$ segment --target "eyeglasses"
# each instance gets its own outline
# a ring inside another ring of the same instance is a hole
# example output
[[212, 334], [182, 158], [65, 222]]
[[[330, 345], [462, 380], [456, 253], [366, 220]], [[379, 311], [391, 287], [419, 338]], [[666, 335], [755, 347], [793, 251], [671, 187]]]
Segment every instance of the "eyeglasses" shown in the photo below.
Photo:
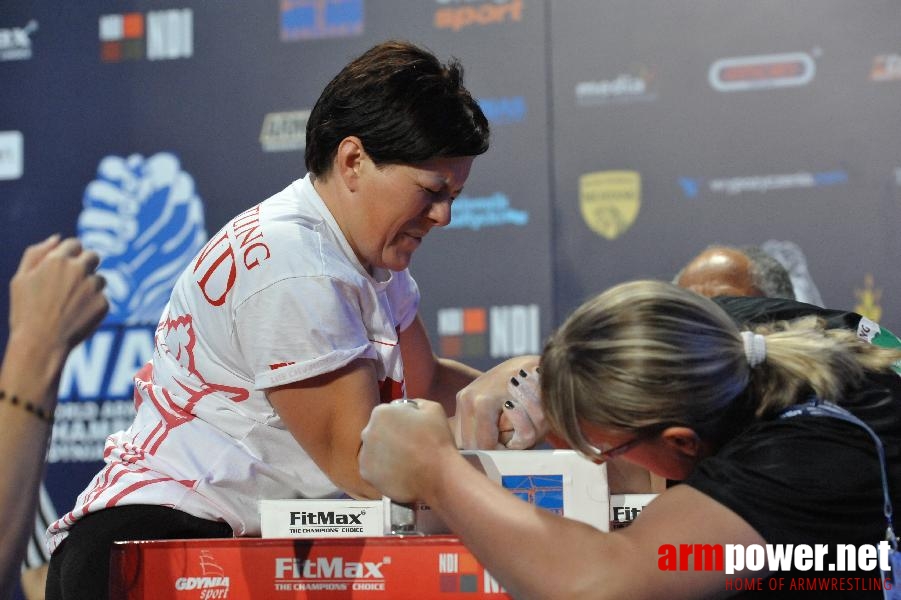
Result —
[[598, 464], [615, 458], [623, 454], [647, 439], [645, 436], [637, 436], [621, 444], [611, 447], [604, 447], [598, 448], [592, 445], [593, 453], [592, 460]]

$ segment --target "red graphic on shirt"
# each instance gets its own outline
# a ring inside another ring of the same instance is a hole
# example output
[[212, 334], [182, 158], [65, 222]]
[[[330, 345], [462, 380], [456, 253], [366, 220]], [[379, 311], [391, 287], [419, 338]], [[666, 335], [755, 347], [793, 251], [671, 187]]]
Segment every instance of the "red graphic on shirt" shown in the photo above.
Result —
[[225, 301], [227, 295], [235, 283], [237, 275], [234, 253], [228, 239], [228, 230], [223, 230], [219, 236], [210, 239], [198, 256], [194, 268], [194, 273], [203, 268], [197, 283], [206, 301], [214, 306], [221, 306]]
[[[161, 322], [157, 330], [157, 343], [161, 352], [168, 354], [189, 373], [190, 377], [183, 380], [173, 377], [181, 388], [189, 394], [188, 400], [184, 405], [184, 411], [190, 413], [193, 419], [194, 406], [207, 395], [217, 393], [226, 396], [233, 402], [241, 402], [249, 398], [249, 390], [242, 388], [207, 382], [195, 363], [194, 350], [196, 339], [193, 322], [191, 315], [184, 315], [173, 319], [167, 319]], [[172, 402], [168, 390], [163, 390], [164, 398], [171, 404]]]
[[272, 252], [264, 241], [259, 219], [260, 204], [245, 211], [236, 217], [215, 236], [211, 238], [198, 255], [194, 265], [194, 272], [199, 278], [196, 282], [208, 303], [214, 306], [223, 305], [229, 292], [235, 284], [238, 275], [236, 251], [240, 256], [240, 263], [246, 271], [254, 269], [270, 258]]
[[276, 370], [285, 367], [290, 366], [295, 364], [295, 362], [293, 361], [286, 361], [288, 362], [284, 362], [272, 364], [269, 365], [270, 370]]

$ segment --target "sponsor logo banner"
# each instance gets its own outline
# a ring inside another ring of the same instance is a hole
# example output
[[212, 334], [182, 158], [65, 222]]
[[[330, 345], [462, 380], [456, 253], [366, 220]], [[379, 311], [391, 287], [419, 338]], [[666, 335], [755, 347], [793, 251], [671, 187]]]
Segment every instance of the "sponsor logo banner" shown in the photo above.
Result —
[[24, 171], [24, 139], [23, 134], [19, 131], [0, 131], [0, 181], [5, 180], [13, 180], [21, 178]]
[[38, 29], [38, 22], [32, 19], [23, 27], [0, 28], [0, 61], [8, 61], [27, 60], [31, 58], [33, 54], [31, 37]]
[[863, 287], [855, 290], [854, 294], [857, 300], [854, 311], [870, 320], [878, 322], [882, 316], [882, 289], [875, 286], [875, 277], [870, 273], [865, 273], [864, 278]]
[[281, 26], [281, 41], [289, 41], [357, 36], [363, 33], [364, 25], [364, 0], [280, 0]]
[[747, 193], [766, 193], [772, 191], [840, 185], [848, 183], [848, 174], [844, 169], [818, 172], [799, 172], [783, 174], [774, 174], [708, 179], [685, 177], [679, 177], [679, 184], [686, 198], [694, 199], [698, 197], [705, 191], [714, 194], [732, 196]]
[[176, 578], [173, 588], [178, 592], [186, 591], [194, 592], [184, 597], [192, 597], [202, 600], [227, 599], [230, 589], [230, 578], [225, 575], [225, 571], [216, 561], [211, 551], [202, 549], [197, 556], [197, 561], [199, 576], [185, 576]]
[[536, 354], [540, 352], [540, 313], [538, 304], [522, 305], [493, 306], [487, 309], [483, 307], [455, 308], [438, 309], [438, 331], [441, 354], [449, 358], [476, 357], [489, 356], [493, 358], [507, 357], [524, 354]]
[[641, 203], [641, 180], [639, 172], [624, 170], [594, 172], [583, 174], [579, 179], [579, 205], [584, 222], [596, 233], [610, 240], [615, 239], [630, 228], [638, 216]]
[[640, 67], [634, 74], [628, 73], [622, 73], [612, 79], [582, 81], [576, 84], [575, 89], [576, 103], [580, 106], [595, 106], [609, 104], [620, 104], [640, 102], [648, 102], [656, 100], [658, 95], [655, 86], [655, 74], [652, 68]]
[[525, 119], [527, 112], [527, 105], [524, 96], [513, 96], [511, 97], [485, 98], [478, 99], [479, 105], [486, 117], [492, 125], [503, 125], [521, 122]]
[[816, 72], [816, 64], [811, 55], [803, 52], [724, 58], [716, 61], [709, 67], [708, 80], [712, 88], [720, 92], [737, 92], [755, 90], [802, 86], [811, 82]]
[[445, 229], [469, 229], [475, 231], [489, 227], [512, 226], [523, 227], [529, 223], [529, 215], [528, 211], [511, 208], [509, 197], [499, 191], [490, 196], [484, 197], [470, 197], [462, 195], [455, 199], [452, 205], [452, 219]]
[[105, 62], [117, 62], [146, 59], [151, 60], [162, 60], [185, 59], [193, 56], [193, 11], [187, 8], [156, 11], [150, 11], [146, 15], [138, 12], [101, 15], [99, 19], [99, 33], [101, 60]]
[[279, 112], [269, 113], [265, 116], [260, 134], [260, 142], [264, 152], [280, 152], [304, 150], [306, 141], [306, 128], [311, 110], [297, 110], [299, 111]]
[[874, 56], [870, 74], [870, 79], [875, 82], [897, 81], [901, 79], [901, 55], [897, 54], [886, 54]]
[[441, 7], [435, 12], [433, 24], [436, 29], [449, 29], [456, 32], [471, 26], [484, 26], [508, 22], [521, 22], [523, 13], [522, 0], [436, 0]]
[[110, 598], [152, 598], [156, 600], [204, 600], [208, 598], [294, 598], [298, 597], [374, 599], [385, 600], [396, 598], [442, 598], [448, 600], [482, 598], [509, 598], [505, 591], [463, 545], [454, 536], [396, 536], [335, 540], [269, 539], [177, 540], [119, 544], [113, 549]]

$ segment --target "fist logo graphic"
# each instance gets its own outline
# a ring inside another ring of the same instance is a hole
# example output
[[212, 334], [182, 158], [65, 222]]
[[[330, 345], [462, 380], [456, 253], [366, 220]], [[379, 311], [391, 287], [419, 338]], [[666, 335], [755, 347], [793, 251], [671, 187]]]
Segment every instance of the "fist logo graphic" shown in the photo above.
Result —
[[178, 158], [170, 153], [158, 153], [148, 158], [135, 154], [125, 158], [109, 155], [100, 162], [97, 178], [87, 186], [83, 199], [83, 209], [78, 220], [78, 236], [86, 248], [96, 251], [102, 258], [98, 271], [107, 280], [106, 291], [110, 304], [110, 310], [105, 322], [131, 325], [157, 323], [176, 280], [207, 239], [202, 203], [196, 192], [193, 178], [181, 169]]

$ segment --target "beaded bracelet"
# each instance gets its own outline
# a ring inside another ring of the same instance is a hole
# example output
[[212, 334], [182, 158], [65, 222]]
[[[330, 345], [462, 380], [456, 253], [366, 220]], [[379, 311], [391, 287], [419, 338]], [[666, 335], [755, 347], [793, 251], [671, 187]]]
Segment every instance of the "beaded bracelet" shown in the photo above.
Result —
[[[48, 423], [52, 423], [54, 419], [54, 412], [51, 410], [49, 411], [35, 405], [27, 401], [21, 401], [16, 395], [12, 395], [9, 397], [11, 405], [20, 406], [40, 419]], [[7, 396], [4, 390], [0, 390], [0, 401], [4, 400]]]

